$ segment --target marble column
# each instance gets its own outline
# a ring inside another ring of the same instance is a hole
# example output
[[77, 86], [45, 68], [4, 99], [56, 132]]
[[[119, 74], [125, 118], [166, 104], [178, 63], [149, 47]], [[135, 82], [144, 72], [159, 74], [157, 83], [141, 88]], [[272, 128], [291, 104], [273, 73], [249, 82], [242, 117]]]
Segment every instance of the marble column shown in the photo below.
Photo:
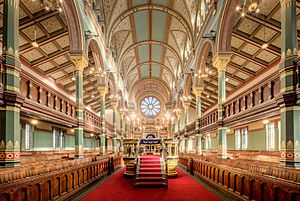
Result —
[[183, 100], [184, 113], [185, 117], [185, 121], [184, 122], [185, 126], [184, 130], [185, 128], [184, 132], [185, 142], [185, 153], [188, 153], [189, 152], [188, 147], [188, 140], [189, 138], [187, 136], [187, 129], [189, 116], [188, 112], [190, 105], [190, 99], [188, 97], [184, 97]]
[[181, 119], [182, 113], [181, 109], [177, 109], [176, 111], [177, 121], [177, 127], [178, 137], [179, 137], [181, 126]]
[[123, 143], [124, 137], [124, 127], [123, 129], [124, 124], [123, 126], [124, 120], [124, 111], [121, 111], [119, 112], [120, 116], [120, 126], [121, 134], [120, 143], [120, 147], [119, 151], [123, 153], [124, 151], [124, 147]]
[[105, 112], [105, 97], [107, 92], [107, 88], [105, 87], [98, 87], [98, 90], [100, 94], [100, 114], [102, 122], [101, 123], [102, 130], [100, 136], [100, 154], [105, 155], [106, 153], [106, 129]]
[[218, 113], [218, 119], [217, 124], [218, 122], [218, 157], [224, 159], [228, 158], [227, 157], [227, 137], [226, 135], [227, 127], [224, 126], [223, 121], [224, 115], [223, 117], [224, 109], [224, 104], [226, 100], [226, 84], [225, 77], [226, 67], [230, 60], [231, 54], [229, 53], [218, 53], [213, 59], [213, 66], [217, 68], [218, 70], [218, 107], [217, 105]]
[[299, 100], [299, 96], [297, 98], [297, 90], [299, 94], [299, 89], [297, 89], [296, 67], [295, 61], [298, 56], [297, 24], [296, 4], [296, 0], [281, 0], [281, 50], [282, 54], [281, 58], [281, 62], [279, 66], [280, 70], [281, 91], [279, 96], [278, 101], [280, 107], [281, 117], [281, 164], [287, 167], [291, 167], [300, 168], [300, 128], [299, 124], [300, 114], [300, 107], [297, 103], [297, 99]]
[[3, 11], [3, 59], [4, 57], [3, 64], [4, 71], [2, 75], [3, 77], [3, 105], [1, 105], [0, 116], [0, 166], [18, 166], [20, 163], [20, 108], [24, 100], [20, 93], [19, 84], [21, 65], [19, 58], [19, 0], [4, 0]]
[[78, 56], [78, 55], [74, 56], [71, 56], [71, 58], [74, 63], [76, 67], [76, 93], [77, 113], [77, 120], [78, 124], [76, 129], [75, 127], [76, 134], [75, 132], [75, 157], [78, 158], [83, 158], [84, 156], [84, 137], [83, 135], [84, 131], [83, 126], [84, 128], [84, 113], [83, 92], [83, 71], [85, 67], [87, 67], [88, 63], [88, 59], [82, 55]]
[[112, 145], [112, 149], [113, 153], [116, 153], [117, 151], [116, 143], [117, 133], [117, 127], [116, 118], [117, 120], [116, 116], [116, 112], [118, 105], [118, 100], [117, 98], [113, 98], [111, 99], [111, 103], [113, 110], [113, 130]]
[[204, 87], [202, 86], [200, 87], [198, 86], [193, 88], [193, 91], [196, 96], [196, 118], [195, 123], [196, 141], [196, 154], [198, 155], [202, 155], [202, 136], [203, 136], [200, 132], [200, 125], [199, 121], [201, 117], [201, 95], [204, 89]]

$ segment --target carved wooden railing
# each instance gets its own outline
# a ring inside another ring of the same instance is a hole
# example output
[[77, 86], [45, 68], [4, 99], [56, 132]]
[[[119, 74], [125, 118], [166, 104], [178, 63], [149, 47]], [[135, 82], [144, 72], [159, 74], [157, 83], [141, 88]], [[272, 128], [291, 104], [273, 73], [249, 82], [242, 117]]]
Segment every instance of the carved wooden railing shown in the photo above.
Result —
[[[186, 167], [190, 166], [192, 172], [212, 186], [229, 195], [237, 198], [241, 200], [276, 200], [281, 201], [295, 200], [295, 201], [300, 199], [300, 170], [284, 168], [273, 164], [275, 163], [265, 163], [252, 161], [234, 160], [223, 160], [204, 157], [193, 157], [181, 156], [179, 162], [182, 166]], [[189, 160], [190, 164], [187, 164]]]
[[[104, 176], [108, 174], [109, 171], [113, 171], [121, 166], [122, 156], [113, 156], [113, 166], [110, 163], [109, 157], [92, 156], [77, 160], [62, 159], [61, 154], [57, 155], [43, 155], [44, 160], [35, 160], [31, 163], [28, 161], [20, 167], [5, 169], [0, 172], [0, 201], [13, 200], [64, 200], [85, 188], [93, 182], [100, 179]], [[36, 154], [33, 158], [39, 158]], [[115, 168], [109, 170], [109, 167], [113, 167]]]

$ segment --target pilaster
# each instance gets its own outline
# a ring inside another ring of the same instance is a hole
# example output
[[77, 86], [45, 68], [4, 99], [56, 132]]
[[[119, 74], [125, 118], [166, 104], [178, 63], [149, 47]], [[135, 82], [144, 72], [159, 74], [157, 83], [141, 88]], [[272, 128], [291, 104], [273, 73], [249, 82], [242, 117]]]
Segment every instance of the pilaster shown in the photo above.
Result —
[[20, 163], [20, 108], [25, 98], [20, 93], [19, 84], [21, 65], [19, 58], [19, 0], [4, 0], [3, 13], [3, 58], [4, 56], [3, 65], [4, 70], [3, 75], [3, 100], [4, 104], [0, 106], [0, 166], [18, 166]]
[[98, 90], [100, 94], [100, 114], [102, 122], [101, 123], [102, 130], [100, 136], [101, 143], [100, 146], [100, 153], [103, 155], [107, 154], [106, 153], [105, 141], [106, 139], [106, 130], [105, 113], [105, 97], [107, 92], [107, 88], [105, 87], [98, 87]]
[[280, 67], [280, 80], [281, 86], [280, 95], [278, 99], [278, 103], [280, 107], [281, 117], [281, 162], [284, 166], [300, 168], [300, 144], [299, 146], [300, 138], [299, 126], [300, 112], [300, 106], [297, 102], [296, 87], [297, 87], [296, 68], [295, 60], [298, 54], [297, 25], [296, 4], [296, 0], [281, 0], [281, 54], [282, 52]]
[[[77, 115], [78, 127], [74, 129], [76, 130], [75, 137], [75, 157], [78, 158], [83, 158], [84, 154], [84, 139], [83, 135], [84, 131], [83, 127], [84, 125], [84, 113], [83, 92], [83, 72], [84, 68], [88, 66], [88, 60], [82, 55], [78, 55], [74, 56], [71, 56], [71, 58], [74, 63], [76, 67], [76, 95], [77, 111]], [[57, 101], [57, 97], [55, 100]]]
[[226, 100], [226, 81], [225, 77], [226, 67], [230, 60], [231, 54], [232, 53], [218, 53], [213, 59], [213, 66], [217, 68], [218, 70], [218, 107], [217, 105], [218, 111], [218, 157], [224, 159], [228, 158], [227, 157], [227, 147], [226, 132], [227, 128], [223, 125], [224, 111], [224, 104]]

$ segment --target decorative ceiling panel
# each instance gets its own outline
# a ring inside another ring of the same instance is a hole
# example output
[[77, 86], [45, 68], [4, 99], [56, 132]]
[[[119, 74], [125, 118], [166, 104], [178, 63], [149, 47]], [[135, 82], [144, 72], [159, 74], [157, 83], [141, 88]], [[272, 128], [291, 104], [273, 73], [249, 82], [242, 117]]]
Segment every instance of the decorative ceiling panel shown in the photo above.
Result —
[[234, 37], [232, 37], [231, 42], [231, 46], [237, 49], [241, 48], [240, 47], [244, 42], [244, 41], [238, 38]]
[[281, 47], [281, 35], [278, 36], [278, 37], [273, 40], [271, 44], [279, 48]]
[[128, 36], [128, 35], [130, 32], [131, 31], [124, 30], [123, 31], [119, 31], [114, 34], [116, 47], [118, 54], [120, 54], [122, 50], [122, 47], [125, 41]]
[[167, 14], [163, 12], [157, 11], [153, 11], [152, 14], [152, 19], [154, 23], [152, 23], [152, 39], [158, 41], [163, 41], [164, 39], [164, 35], [166, 24], [167, 18]]
[[[113, 11], [109, 20], [108, 18], [106, 19], [110, 21], [109, 22], [109, 26], [116, 20], [118, 16], [126, 10], [128, 9], [128, 5], [127, 0], [115, 0], [114, 10]], [[107, 1], [104, 1], [104, 5], [106, 2]]]
[[52, 74], [51, 73], [51, 77], [54, 79], [57, 79], [65, 75], [62, 71], [59, 71], [59, 72]]
[[45, 63], [44, 63], [38, 66], [38, 67], [40, 70], [45, 71], [49, 70], [55, 67], [55, 65], [51, 62], [50, 61]]
[[233, 74], [236, 70], [235, 69], [230, 67], [231, 66], [227, 66], [226, 68], [226, 72], [229, 72], [227, 73]]
[[270, 40], [270, 39], [274, 37], [275, 33], [276, 34], [278, 33], [272, 29], [269, 28], [265, 26], [263, 26], [255, 35], [254, 37], [266, 42]]
[[254, 31], [259, 25], [258, 23], [254, 21], [247, 18], [243, 18], [242, 20], [243, 20], [239, 27], [238, 26], [238, 30], [239, 30], [250, 35], [254, 32]]
[[52, 60], [59, 65], [63, 64], [69, 61], [69, 59], [65, 56], [63, 55], [54, 59]]
[[273, 61], [277, 58], [277, 56], [265, 50], [264, 50], [260, 52], [256, 57], [269, 63]]
[[48, 43], [47, 43], [44, 45], [40, 46], [40, 47], [46, 54], [50, 54], [54, 52], [60, 50], [56, 47], [57, 46], [50, 42]]
[[250, 62], [248, 63], [244, 66], [244, 67], [254, 72], [257, 72], [261, 70], [262, 68], [258, 65], [251, 62]]
[[141, 11], [139, 12], [134, 13], [135, 28], [136, 27], [137, 27], [136, 31], [136, 35], [137, 41], [149, 40], [149, 32], [148, 19], [149, 11]]
[[36, 37], [37, 39], [45, 36], [45, 34], [41, 29], [39, 26], [31, 25], [33, 26], [30, 26], [21, 30], [23, 33], [33, 41], [35, 38], [35, 29], [36, 31]]
[[39, 53], [41, 52], [37, 50], [39, 49], [34, 49], [32, 50], [22, 54], [22, 56], [28, 60], [30, 62], [31, 62], [38, 59], [43, 57], [43, 54]]
[[159, 77], [160, 75], [160, 68], [157, 64], [153, 64], [151, 65], [152, 71], [152, 76], [154, 76]]
[[181, 0], [174, 0], [174, 3], [173, 8], [182, 15], [189, 24], [190, 27], [191, 25], [191, 23], [190, 14], [187, 7], [186, 8], [186, 4], [185, 1]]
[[239, 72], [235, 74], [237, 76], [245, 80], [246, 80], [250, 77], [241, 71], [239, 71]]
[[247, 43], [242, 49], [242, 51], [250, 55], [254, 55], [260, 48], [249, 43]]
[[23, 37], [21, 36], [23, 35], [19, 35], [19, 46], [21, 46], [26, 44], [29, 42]]
[[63, 28], [61, 24], [56, 18], [55, 16], [52, 17], [42, 21], [41, 23], [48, 33], [52, 33]]
[[265, 1], [261, 1], [260, 8], [260, 13], [266, 16], [268, 16], [272, 10], [276, 7], [279, 2], [278, 0], [269, 0]]
[[56, 40], [56, 41], [62, 49], [63, 48], [70, 46], [69, 45], [69, 36], [67, 35], [62, 37], [61, 37]]
[[22, 2], [31, 13], [35, 13], [40, 11], [44, 9], [42, 7], [39, 1], [39, 3], [38, 3], [32, 0], [21, 0]]
[[231, 59], [232, 62], [237, 64], [241, 66], [242, 65], [246, 62], [246, 60], [242, 58], [237, 56], [233, 56]]

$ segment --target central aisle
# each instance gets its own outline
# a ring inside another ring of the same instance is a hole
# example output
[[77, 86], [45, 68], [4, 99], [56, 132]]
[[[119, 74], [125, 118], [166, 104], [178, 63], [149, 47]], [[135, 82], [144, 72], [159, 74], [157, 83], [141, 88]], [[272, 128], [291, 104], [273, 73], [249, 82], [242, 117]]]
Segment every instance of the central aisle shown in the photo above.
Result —
[[133, 181], [132, 179], [127, 179], [123, 177], [124, 169], [121, 170], [121, 171], [108, 180], [101, 184], [94, 190], [82, 199], [84, 201], [149, 201], [210, 201], [217, 201], [222, 200], [206, 189], [193, 179], [178, 169], [178, 178], [169, 178], [169, 184], [168, 189], [160, 188], [134, 188]]

